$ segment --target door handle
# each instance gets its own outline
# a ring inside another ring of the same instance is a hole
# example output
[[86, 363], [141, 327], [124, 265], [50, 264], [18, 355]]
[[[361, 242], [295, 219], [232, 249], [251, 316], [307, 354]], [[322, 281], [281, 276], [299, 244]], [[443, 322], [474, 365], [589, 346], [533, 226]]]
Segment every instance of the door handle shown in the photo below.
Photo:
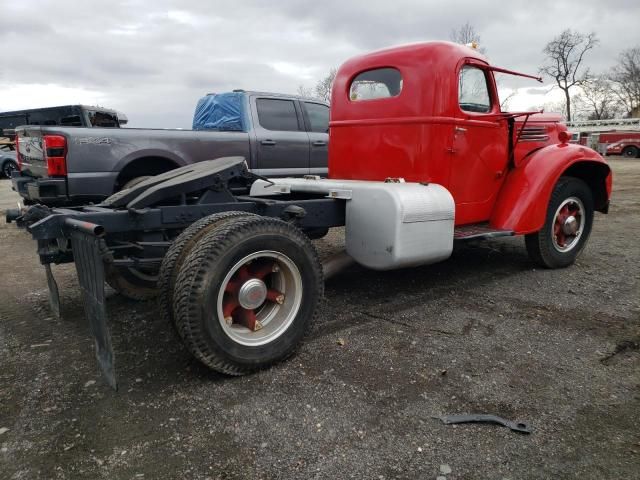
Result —
[[454, 130], [455, 130], [456, 133], [464, 133], [468, 130], [466, 128], [462, 127], [460, 127], [456, 126]]
[[272, 140], [268, 139], [266, 140], [262, 140], [260, 143], [263, 145], [269, 146], [273, 146], [276, 145], [276, 142]]
[[325, 141], [314, 141], [313, 144], [313, 146], [326, 146], [327, 144], [327, 142]]

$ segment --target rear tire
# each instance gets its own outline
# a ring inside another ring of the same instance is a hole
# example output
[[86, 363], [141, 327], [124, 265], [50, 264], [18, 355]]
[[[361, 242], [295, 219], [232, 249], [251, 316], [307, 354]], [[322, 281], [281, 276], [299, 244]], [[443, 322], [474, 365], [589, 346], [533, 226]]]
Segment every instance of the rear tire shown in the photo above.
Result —
[[629, 158], [636, 158], [638, 157], [640, 152], [638, 148], [634, 146], [628, 146], [623, 149], [622, 154], [624, 157]]
[[528, 253], [531, 259], [545, 268], [562, 268], [573, 264], [587, 243], [592, 227], [594, 214], [593, 197], [591, 190], [585, 182], [579, 179], [571, 177], [561, 177], [554, 189], [549, 202], [545, 223], [540, 231], [525, 236], [525, 242]]
[[129, 299], [139, 301], [148, 300], [156, 297], [159, 292], [157, 288], [157, 274], [144, 272], [130, 267], [117, 267], [112, 264], [105, 264], [105, 279], [108, 284], [121, 295]]
[[175, 324], [174, 317], [173, 298], [176, 279], [184, 260], [203, 235], [235, 219], [256, 215], [246, 212], [233, 211], [215, 214], [205, 217], [193, 223], [178, 236], [164, 256], [158, 277], [157, 289], [163, 294], [158, 296], [160, 316], [163, 321], [168, 322], [180, 333]]
[[316, 252], [310, 240], [296, 227], [279, 219], [260, 217], [234, 219], [220, 227], [206, 233], [197, 243], [184, 261], [176, 280], [174, 296], [175, 321], [186, 346], [195, 357], [211, 369], [230, 375], [241, 375], [267, 367], [290, 356], [294, 352], [310, 329], [323, 294], [322, 269]]

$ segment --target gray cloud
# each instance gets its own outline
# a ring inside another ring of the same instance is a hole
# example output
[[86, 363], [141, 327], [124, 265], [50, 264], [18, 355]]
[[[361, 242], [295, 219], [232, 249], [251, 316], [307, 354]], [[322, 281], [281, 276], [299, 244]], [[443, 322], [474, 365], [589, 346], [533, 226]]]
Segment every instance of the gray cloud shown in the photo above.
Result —
[[[601, 1], [591, 0], [557, 2], [552, 0], [497, 2], [462, 1], [436, 2], [397, 0], [393, 2], [377, 0], [302, 2], [296, 0], [227, 2], [161, 0], [153, 2], [100, 0], [88, 2], [44, 0], [40, 2], [11, 2], [3, 7], [0, 29], [0, 42], [3, 46], [3, 62], [0, 66], [0, 84], [7, 86], [26, 84], [50, 84], [101, 92], [104, 104], [125, 111], [135, 126], [188, 127], [196, 100], [206, 92], [243, 88], [292, 92], [301, 84], [311, 86], [330, 69], [354, 54], [402, 43], [449, 38], [450, 30], [469, 20], [481, 34], [483, 44], [492, 63], [517, 70], [535, 73], [543, 60], [542, 49], [547, 41], [566, 28], [587, 32], [596, 31], [601, 40], [600, 46], [589, 55], [587, 62], [594, 72], [608, 70], [622, 49], [640, 44], [637, 20], [640, 16], [640, 3], [633, 0], [613, 0], [604, 5]], [[530, 87], [531, 83], [505, 79], [505, 85]], [[24, 98], [24, 106], [31, 106], [29, 98]]]

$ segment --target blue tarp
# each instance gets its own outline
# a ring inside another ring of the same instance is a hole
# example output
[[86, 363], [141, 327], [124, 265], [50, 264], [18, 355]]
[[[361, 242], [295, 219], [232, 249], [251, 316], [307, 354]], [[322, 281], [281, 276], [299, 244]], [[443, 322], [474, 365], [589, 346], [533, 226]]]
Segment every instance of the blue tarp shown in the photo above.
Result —
[[193, 124], [192, 126], [193, 130], [203, 130], [207, 129], [223, 131], [247, 131], [244, 112], [245, 110], [245, 94], [242, 92], [232, 92], [234, 93], [211, 94], [201, 98], [198, 102], [194, 113]]

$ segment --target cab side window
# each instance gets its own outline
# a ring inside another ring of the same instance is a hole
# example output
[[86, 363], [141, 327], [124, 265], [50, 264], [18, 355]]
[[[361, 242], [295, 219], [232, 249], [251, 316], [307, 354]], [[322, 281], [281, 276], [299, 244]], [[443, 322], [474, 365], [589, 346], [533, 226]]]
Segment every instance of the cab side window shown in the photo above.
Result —
[[256, 104], [259, 124], [266, 130], [277, 131], [297, 131], [301, 130], [299, 126], [294, 102], [290, 100], [272, 99], [261, 98], [256, 100]]
[[307, 114], [312, 132], [327, 133], [329, 129], [329, 108], [325, 105], [307, 102], [303, 102], [304, 107]]
[[461, 110], [469, 112], [482, 113], [488, 113], [491, 109], [491, 103], [488, 84], [486, 76], [483, 70], [473, 66], [467, 65], [462, 68], [459, 78], [459, 103]]

